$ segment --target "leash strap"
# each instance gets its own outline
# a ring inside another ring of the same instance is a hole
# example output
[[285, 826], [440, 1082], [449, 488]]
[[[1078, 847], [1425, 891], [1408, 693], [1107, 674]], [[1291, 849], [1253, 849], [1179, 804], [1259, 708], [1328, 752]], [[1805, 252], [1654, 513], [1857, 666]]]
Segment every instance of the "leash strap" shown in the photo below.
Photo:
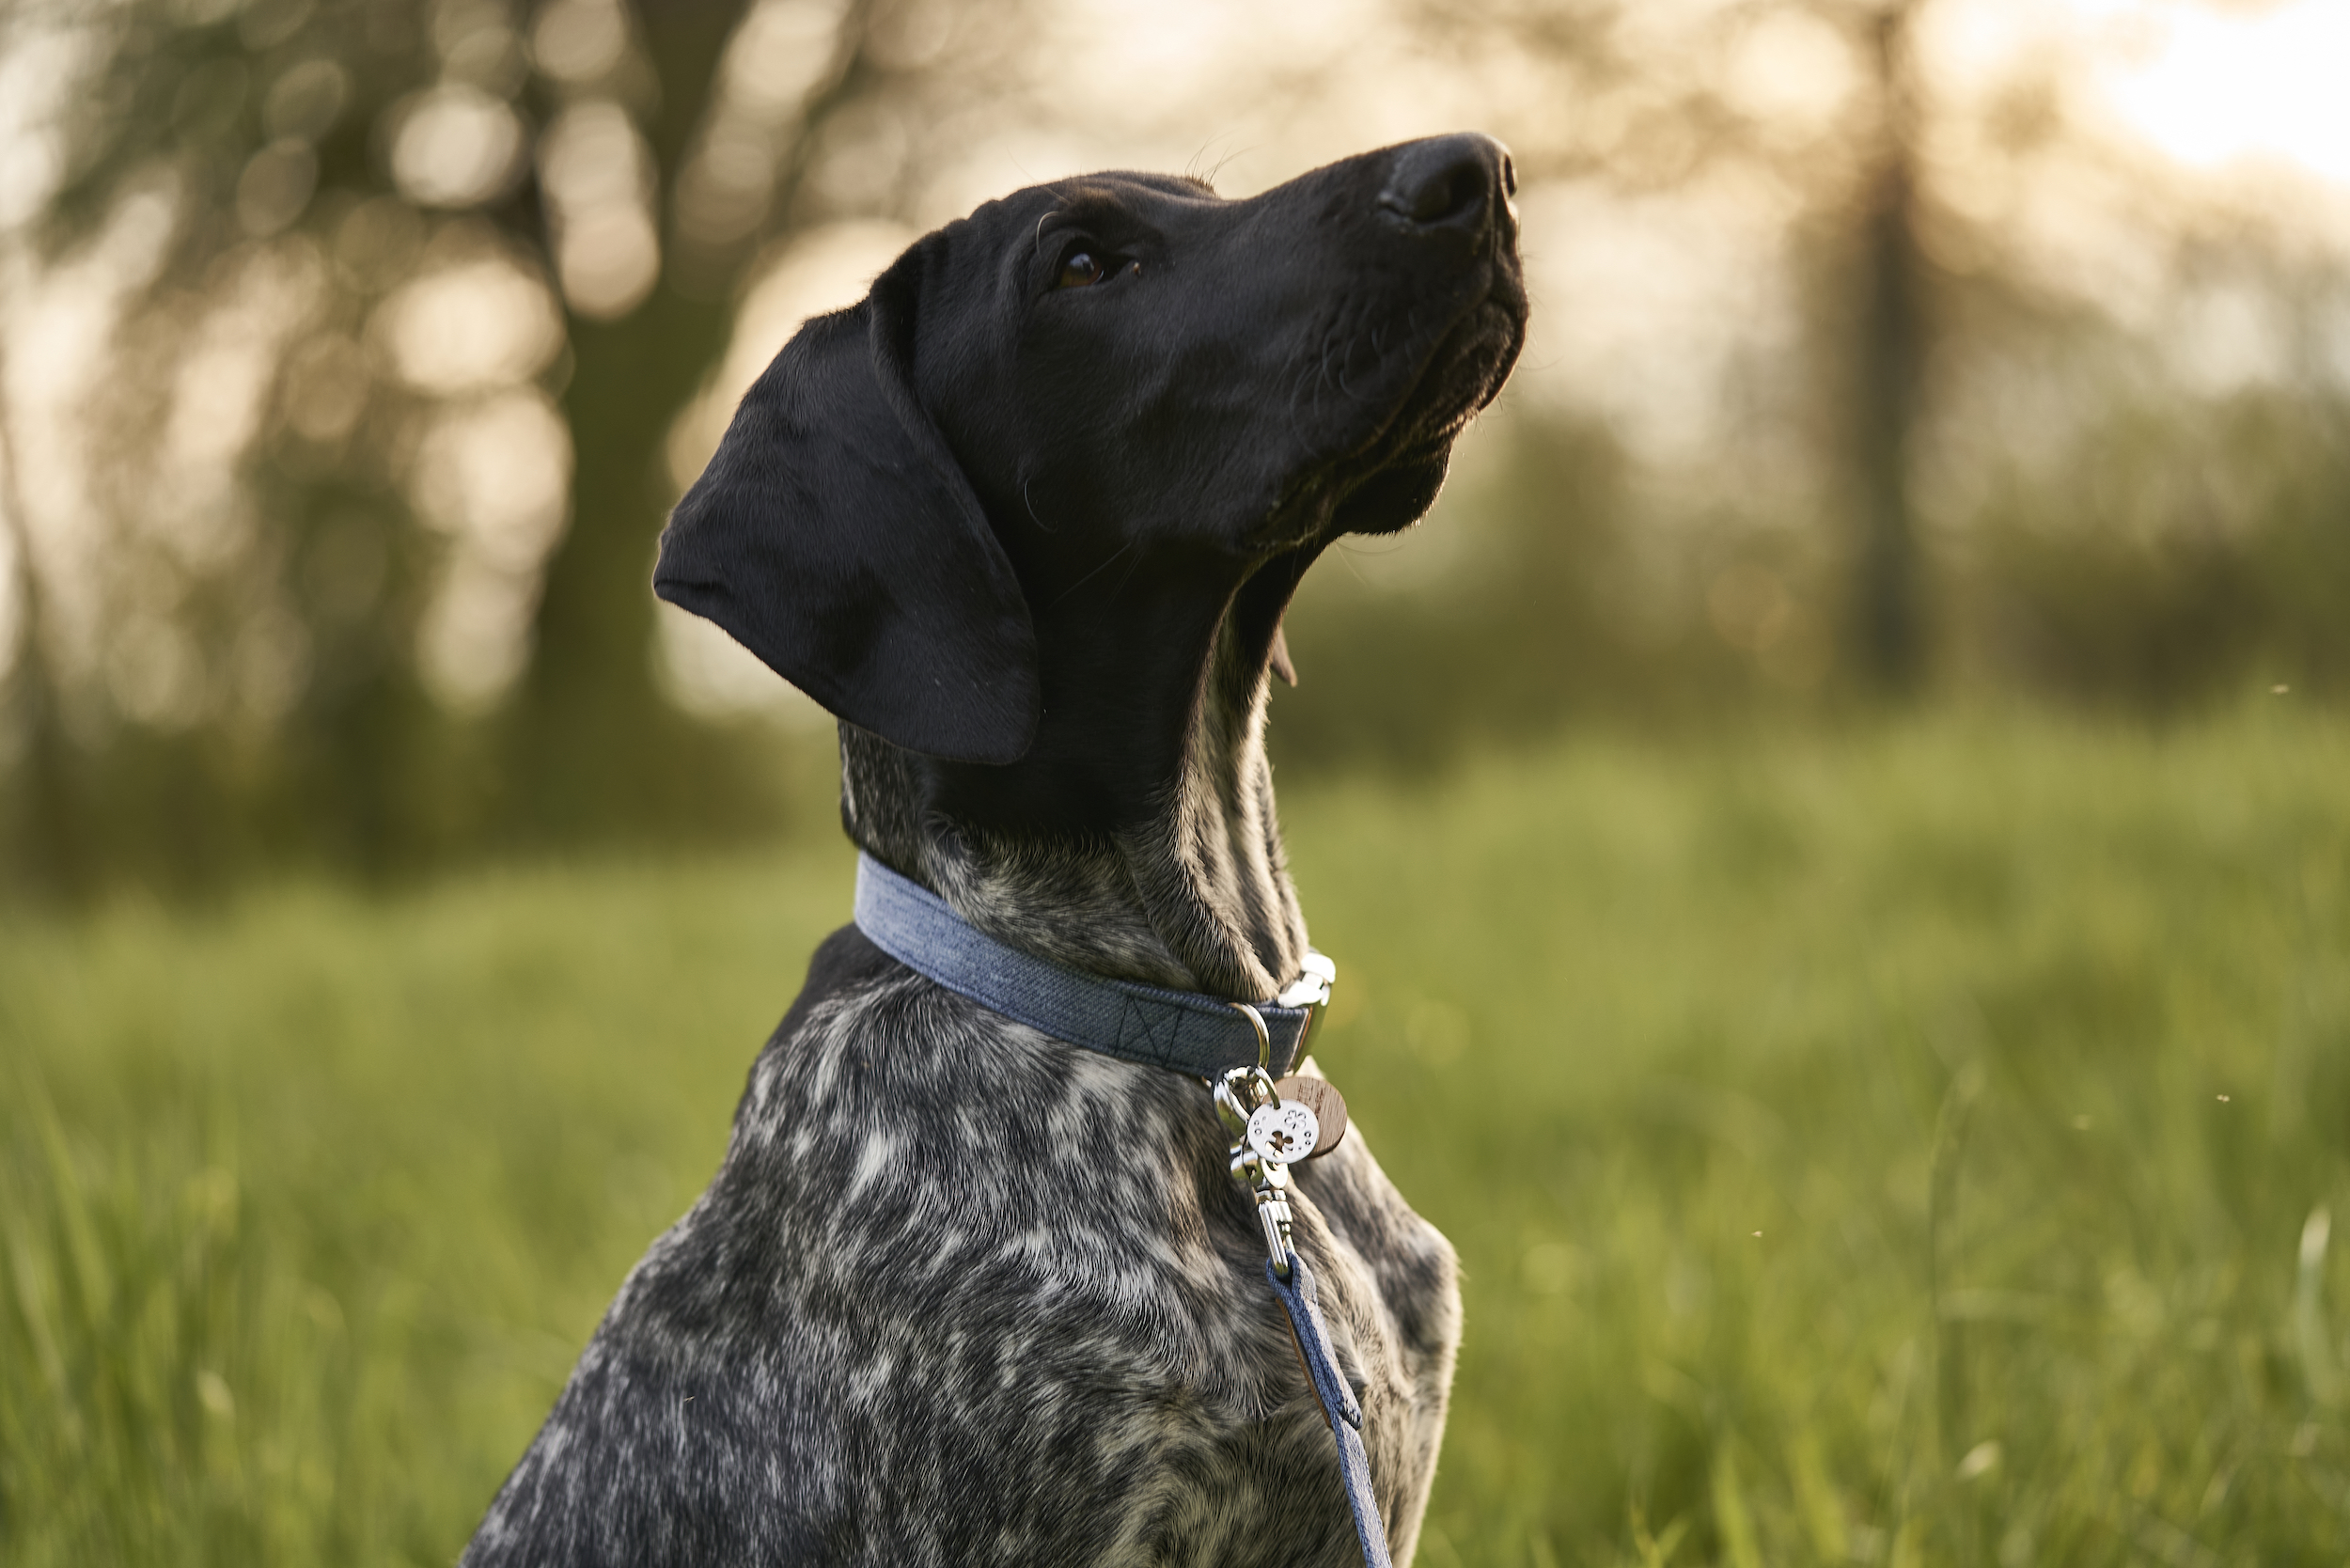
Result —
[[944, 987], [1054, 1038], [1127, 1060], [1212, 1079], [1236, 1068], [1268, 1065], [1276, 1076], [1290, 1071], [1313, 1014], [1313, 1006], [1253, 1005], [1269, 1039], [1263, 1052], [1254, 1026], [1230, 1003], [1217, 998], [1082, 974], [1012, 949], [975, 930], [934, 894], [861, 852], [859, 855], [854, 922], [877, 947]]
[[1311, 1274], [1301, 1257], [1292, 1250], [1288, 1257], [1290, 1277], [1285, 1281], [1269, 1259], [1264, 1264], [1266, 1275], [1289, 1317], [1302, 1356], [1338, 1446], [1340, 1474], [1366, 1568], [1391, 1568], [1385, 1524], [1371, 1487], [1367, 1453], [1360, 1433], [1362, 1410], [1334, 1361]]

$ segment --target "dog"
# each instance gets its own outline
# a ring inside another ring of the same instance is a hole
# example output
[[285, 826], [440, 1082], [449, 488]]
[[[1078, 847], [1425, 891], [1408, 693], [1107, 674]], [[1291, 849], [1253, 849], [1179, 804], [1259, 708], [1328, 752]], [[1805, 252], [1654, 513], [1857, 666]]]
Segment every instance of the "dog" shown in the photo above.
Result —
[[[1023, 189], [915, 243], [853, 307], [808, 321], [760, 377], [664, 533], [655, 590], [718, 624], [839, 718], [843, 826], [863, 853], [932, 893], [985, 937], [1067, 969], [1240, 1002], [1271, 998], [1301, 972], [1308, 933], [1283, 857], [1263, 741], [1270, 672], [1292, 680], [1280, 621], [1304, 571], [1340, 536], [1401, 531], [1432, 505], [1457, 433], [1496, 395], [1522, 348], [1527, 315], [1509, 155], [1489, 137], [1460, 133], [1358, 155], [1239, 201], [1189, 178], [1108, 173]], [[1201, 1080], [1078, 1048], [934, 983], [847, 926], [819, 947], [803, 990], [752, 1067], [725, 1159], [707, 1191], [631, 1271], [544, 1425], [488, 1510], [463, 1564], [1282, 1564], [1361, 1562], [1326, 1422], [1265, 1279], [1265, 1243]], [[1293, 1173], [1294, 1247], [1318, 1278], [1336, 1361], [1359, 1402], [1373, 1493], [1396, 1562], [1410, 1561], [1434, 1472], [1461, 1320], [1452, 1250], [1393, 1189], [1357, 1133]]]

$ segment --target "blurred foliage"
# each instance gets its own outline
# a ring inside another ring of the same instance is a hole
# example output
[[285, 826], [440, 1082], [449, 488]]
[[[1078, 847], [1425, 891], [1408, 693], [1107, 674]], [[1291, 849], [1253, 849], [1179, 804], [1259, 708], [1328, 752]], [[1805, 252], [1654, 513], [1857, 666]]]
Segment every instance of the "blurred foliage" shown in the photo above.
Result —
[[1461, 755], [1465, 741], [1489, 744], [1547, 733], [1568, 719], [1651, 722], [1714, 709], [1746, 682], [1735, 651], [1716, 638], [1691, 636], [1687, 556], [1659, 557], [1637, 538], [1642, 504], [1632, 460], [1601, 426], [1497, 417], [1477, 432], [1482, 461], [1446, 493], [1434, 515], [1405, 540], [1340, 541], [1306, 582], [1284, 626], [1300, 686], [1275, 696], [1271, 742], [1282, 765], [1308, 770], [1371, 761], [1422, 772]]
[[[1292, 865], [1340, 981], [1318, 1052], [1394, 1180], [1461, 1249], [1466, 1331], [1421, 1564], [2339, 1562], [2350, 1544], [2350, 1259], [2333, 1224], [2350, 1212], [2350, 738], [2341, 713], [2266, 695], [2246, 708], [2168, 729], [1977, 713], [1838, 732], [1577, 743], [1415, 783], [1366, 776], [1289, 792]], [[255, 890], [204, 917], [125, 902], [86, 921], [0, 924], [0, 1559], [13, 1564], [447, 1562], [538, 1425], [626, 1269], [708, 1181], [749, 1060], [849, 896], [852, 856], [837, 839], [734, 859], [478, 875], [384, 901], [313, 883]]]
[[[1372, 763], [1423, 772], [1451, 765], [1466, 751], [1538, 739], [1563, 725], [1616, 730], [1736, 728], [1867, 706], [1873, 682], [1835, 655], [1844, 572], [1822, 529], [1761, 501], [1698, 506], [1648, 481], [1605, 427], [1521, 408], [1493, 417], [1473, 437], [1479, 450], [1415, 539], [1341, 543], [1306, 583], [1286, 627], [1301, 686], [1275, 697], [1275, 756], [1294, 771]], [[2223, 397], [2094, 403], [2060, 444], [2034, 460], [1982, 461], [1927, 489], [1932, 686], [1941, 699], [1982, 700], [1999, 693], [2057, 705], [2157, 715], [2188, 713], [2284, 685], [2300, 699], [2338, 704], [2350, 695], [2350, 399], [2257, 386]]]
[[502, 844], [725, 838], [776, 825], [770, 737], [687, 719], [655, 687], [649, 562], [669, 494], [668, 435], [726, 350], [739, 289], [776, 246], [811, 223], [903, 211], [932, 135], [968, 133], [967, 112], [1015, 88], [996, 58], [1010, 8], [921, 0], [674, 0], [634, 9], [622, 0], [134, 0], [116, 8], [12, 8], [0, 45], [72, 83], [25, 156], [54, 159], [58, 176], [10, 275], [20, 293], [106, 317], [101, 342], [8, 344], [8, 354], [83, 355], [106, 372], [87, 386], [58, 362], [18, 367], [60, 401], [81, 492], [31, 506], [28, 436], [0, 427], [0, 515], [12, 528], [23, 632], [8, 668], [0, 876], [70, 897], [126, 877], [162, 886], [212, 885], [253, 865], [308, 861], [381, 880]]
[[[994, 136], [1088, 148], [1178, 123], [1193, 137], [1252, 93], [1310, 121], [1353, 70], [1349, 53], [1229, 62], [1198, 102], [1120, 92], [1117, 116], [1056, 75], [1056, 0], [125, 0], [102, 8], [33, 3], [0, 11], [0, 61], [69, 86], [9, 167], [55, 166], [37, 212], [0, 231], [0, 531], [18, 611], [0, 688], [0, 898], [216, 890], [294, 865], [388, 882], [481, 857], [596, 845], [733, 841], [830, 819], [800, 783], [825, 768], [822, 737], [683, 713], [657, 674], [647, 565], [695, 423], [754, 285], [836, 221], [932, 221], [958, 159]], [[1414, 539], [1344, 543], [1308, 584], [1288, 628], [1306, 685], [1277, 704], [1285, 763], [1438, 765], [1467, 742], [1538, 742], [1562, 725], [1674, 726], [1993, 689], [2167, 713], [2252, 684], [2341, 692], [2350, 532], [2342, 336], [2350, 265], [2273, 190], [2187, 191], [2076, 121], [2058, 58], [1967, 95], [1926, 69], [1919, 32], [1964, 0], [1731, 0], [1676, 8], [1608, 0], [1385, 0], [1364, 25], [1406, 39], [1431, 87], [1471, 81], [1519, 159], [1530, 223], [1547, 198], [1585, 200], [1602, 227], [1675, 200], [1713, 214], [1680, 243], [1721, 247], [1754, 282], [1656, 353], [1722, 363], [1675, 367], [1697, 441], [1661, 447], [1624, 422], [1600, 370], [1536, 363], [1463, 451], [1455, 486]], [[1538, 315], [1592, 304], [1550, 296], [1534, 224]]]
[[[1714, 191], [1720, 211], [1770, 214], [1746, 244], [1755, 270], [1784, 265], [1791, 301], [1756, 288], [1737, 308], [1788, 314], [1786, 340], [1747, 350], [1709, 393], [1708, 445], [1657, 461], [1606, 439], [1605, 422], [1539, 409], [1508, 446], [1486, 561], [1406, 620], [1434, 619], [1452, 639], [1496, 636], [1484, 654], [1435, 653], [1492, 684], [1402, 716], [1321, 722], [1320, 731], [1424, 737], [1540, 727], [1562, 712], [1670, 714], [1805, 692], [1841, 700], [1927, 696], [1968, 683], [2169, 711], [2276, 666], [2278, 681], [2339, 669], [2349, 586], [2350, 433], [2350, 268], [2325, 193], [2268, 183], [2265, 170], [2199, 184], [2095, 126], [2086, 60], [2057, 48], [1971, 86], [1947, 55], [1971, 24], [1965, 0], [1731, 0], [1674, 10], [1591, 0], [1417, 1], [1421, 39], [1455, 71], [1550, 83], [1573, 111], [1544, 115], [1496, 93], [1528, 187], [1560, 179], [1634, 197]], [[1600, 579], [1574, 581], [1534, 537], [1545, 525], [1566, 527]], [[1641, 557], [1647, 604], [1627, 607], [1609, 561]], [[1687, 353], [1739, 339], [1741, 322], [1717, 319]], [[1559, 683], [1542, 692], [1509, 690], [1530, 663]], [[1348, 657], [1393, 658], [1364, 627]], [[1605, 387], [1584, 387], [1578, 404], [1607, 407]], [[1519, 607], [1547, 596], [1558, 620]]]
[[2114, 407], [2088, 423], [2058, 473], [2000, 476], [1959, 544], [1955, 591], [1964, 654], [1995, 679], [2076, 699], [2158, 713], [2247, 688], [2279, 684], [2334, 702], [2350, 693], [2350, 400], [2267, 388], [2177, 408]]

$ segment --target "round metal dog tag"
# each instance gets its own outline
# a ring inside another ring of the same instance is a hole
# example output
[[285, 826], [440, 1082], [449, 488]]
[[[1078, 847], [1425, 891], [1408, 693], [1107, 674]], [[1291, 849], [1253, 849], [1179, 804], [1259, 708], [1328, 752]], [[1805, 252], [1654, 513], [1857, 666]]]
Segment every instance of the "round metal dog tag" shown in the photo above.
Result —
[[1264, 1159], [1288, 1163], [1304, 1159], [1313, 1151], [1320, 1137], [1320, 1123], [1312, 1108], [1295, 1100], [1259, 1106], [1249, 1117], [1246, 1135], [1250, 1148]]

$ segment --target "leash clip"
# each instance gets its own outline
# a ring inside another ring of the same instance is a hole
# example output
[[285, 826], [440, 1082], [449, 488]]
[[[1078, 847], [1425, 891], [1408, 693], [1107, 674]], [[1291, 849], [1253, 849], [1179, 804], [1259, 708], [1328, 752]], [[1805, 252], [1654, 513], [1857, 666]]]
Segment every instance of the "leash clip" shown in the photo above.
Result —
[[[1287, 1162], [1262, 1154], [1249, 1135], [1252, 1119], [1261, 1110], [1282, 1105], [1278, 1090], [1265, 1067], [1233, 1069], [1214, 1084], [1214, 1095], [1217, 1110], [1230, 1138], [1230, 1168], [1236, 1182], [1252, 1192], [1266, 1246], [1268, 1262], [1281, 1280], [1290, 1278], [1292, 1211], [1288, 1202], [1289, 1179]], [[1245, 1004], [1233, 1004], [1253, 1014]]]
[[[1287, 1109], [1271, 1074], [1271, 1035], [1259, 1007], [1234, 1001], [1229, 1004], [1250, 1023], [1258, 1043], [1257, 1064], [1229, 1071], [1212, 1084], [1214, 1101], [1230, 1140], [1230, 1170], [1235, 1180], [1252, 1192], [1266, 1246], [1268, 1266], [1281, 1282], [1292, 1278], [1292, 1211], [1288, 1201], [1290, 1160], [1278, 1156], [1292, 1148], [1302, 1148], [1301, 1158], [1312, 1152], [1319, 1130], [1312, 1108], [1292, 1103]], [[1303, 1061], [1313, 1028], [1328, 1002], [1336, 974], [1335, 963], [1310, 949], [1301, 962], [1301, 974], [1275, 997], [1272, 1005], [1305, 1012], [1292, 1061]]]

